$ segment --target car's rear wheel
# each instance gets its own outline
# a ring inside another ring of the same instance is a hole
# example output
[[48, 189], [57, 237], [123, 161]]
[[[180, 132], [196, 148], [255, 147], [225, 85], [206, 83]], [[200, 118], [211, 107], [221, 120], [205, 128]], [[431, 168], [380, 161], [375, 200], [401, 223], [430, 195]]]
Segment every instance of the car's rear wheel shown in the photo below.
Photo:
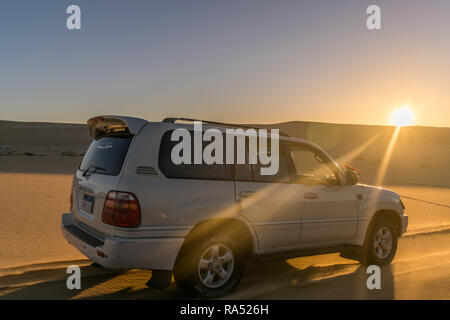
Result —
[[175, 281], [180, 290], [186, 294], [191, 296], [214, 297], [219, 297], [228, 294], [234, 290], [238, 284], [244, 271], [245, 257], [234, 239], [226, 235], [209, 236], [204, 240], [194, 241], [186, 246], [181, 252], [174, 269], [174, 275]]
[[396, 253], [398, 241], [398, 234], [394, 224], [390, 219], [384, 218], [375, 220], [371, 228], [368, 232], [363, 249], [361, 258], [361, 262], [366, 265], [370, 265], [374, 264], [380, 266], [387, 265], [391, 263]]

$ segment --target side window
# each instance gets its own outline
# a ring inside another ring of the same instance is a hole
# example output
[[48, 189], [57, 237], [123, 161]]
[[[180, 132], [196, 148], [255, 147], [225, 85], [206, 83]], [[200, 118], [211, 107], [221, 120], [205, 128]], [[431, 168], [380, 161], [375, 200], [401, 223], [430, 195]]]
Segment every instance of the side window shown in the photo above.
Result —
[[[237, 165], [229, 164], [194, 164], [194, 147], [192, 142], [191, 145], [191, 164], [173, 164], [171, 157], [172, 150], [180, 141], [171, 141], [172, 131], [167, 131], [162, 138], [159, 153], [159, 168], [167, 177], [174, 178], [206, 179], [227, 180], [249, 181], [262, 182], [281, 182], [285, 183], [290, 182], [288, 163], [284, 149], [279, 143], [279, 161], [278, 172], [273, 175], [261, 175], [261, 168], [273, 166], [273, 162], [266, 165], [256, 164], [249, 164], [249, 140], [246, 136], [245, 147], [245, 164], [237, 164], [237, 142], [234, 143], [234, 162]], [[226, 144], [225, 142], [223, 151], [224, 159], [226, 159]], [[203, 149], [210, 143], [204, 142]], [[268, 150], [270, 150], [270, 138], [268, 141]], [[193, 140], [193, 133], [191, 130], [191, 143]]]
[[252, 179], [252, 165], [248, 164], [236, 164], [235, 168], [235, 180], [247, 181], [251, 181]]
[[264, 166], [260, 164], [252, 165], [253, 180], [259, 182], [277, 182], [286, 183], [290, 182], [290, 178], [289, 174], [288, 163], [282, 146], [280, 143], [279, 150], [279, 168], [277, 174], [273, 175], [261, 175], [261, 168], [269, 166], [268, 164]]
[[[280, 142], [279, 146], [279, 165], [278, 172], [273, 175], [261, 175], [261, 168], [268, 167], [272, 164], [265, 165], [261, 165], [258, 160], [258, 164], [249, 164], [249, 141], [246, 137], [245, 147], [246, 146], [246, 164], [236, 164], [235, 168], [235, 180], [240, 181], [268, 182], [280, 182], [285, 183], [290, 182], [290, 178], [288, 164], [283, 148]], [[267, 149], [271, 151], [271, 143], [269, 138], [268, 141]], [[235, 153], [236, 155], [236, 148]]]
[[252, 166], [249, 162], [249, 138], [245, 136], [245, 164], [238, 164], [237, 161], [237, 144], [235, 140], [234, 147], [234, 160], [236, 165], [235, 166], [235, 180], [247, 181], [251, 181], [253, 179], [252, 172]]
[[[193, 143], [191, 143], [191, 164], [181, 164], [177, 165], [172, 162], [171, 156], [172, 148], [180, 142], [177, 141], [171, 141], [171, 137], [172, 131], [168, 131], [163, 135], [159, 152], [159, 168], [167, 177], [176, 178], [205, 179], [228, 180], [232, 179], [233, 166], [224, 164], [194, 164], [194, 156]], [[191, 132], [191, 141], [193, 141], [193, 132]], [[208, 143], [210, 142], [204, 142], [203, 149]]]
[[338, 182], [332, 166], [326, 158], [318, 152], [316, 152], [309, 148], [294, 144], [291, 144], [289, 148], [289, 152], [295, 167], [296, 175], [299, 182], [310, 184], [330, 183], [337, 184]]

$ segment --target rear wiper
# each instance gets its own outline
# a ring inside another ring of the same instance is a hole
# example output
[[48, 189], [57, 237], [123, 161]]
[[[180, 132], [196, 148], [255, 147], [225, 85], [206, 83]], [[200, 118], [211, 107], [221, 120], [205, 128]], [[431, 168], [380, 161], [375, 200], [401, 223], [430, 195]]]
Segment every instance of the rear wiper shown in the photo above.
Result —
[[[98, 170], [102, 170], [105, 171], [106, 169], [100, 167], [94, 166], [90, 166], [84, 171], [83, 172], [82, 176], [86, 177], [88, 173], [90, 174], [94, 173]], [[93, 170], [90, 169], [92, 168]]]

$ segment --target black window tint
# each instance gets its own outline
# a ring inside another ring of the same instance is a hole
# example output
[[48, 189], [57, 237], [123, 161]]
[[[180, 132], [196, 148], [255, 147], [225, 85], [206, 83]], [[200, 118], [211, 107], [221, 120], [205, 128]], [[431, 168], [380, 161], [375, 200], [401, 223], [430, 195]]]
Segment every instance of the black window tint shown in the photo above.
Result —
[[235, 174], [236, 180], [247, 181], [251, 181], [252, 179], [252, 165], [248, 164], [238, 164], [236, 165]]
[[[167, 177], [178, 178], [207, 179], [228, 180], [232, 180], [232, 172], [233, 166], [224, 164], [194, 164], [193, 133], [191, 131], [191, 164], [181, 164], [177, 165], [172, 162], [171, 156], [172, 148], [180, 142], [178, 141], [171, 141], [171, 137], [172, 131], [168, 131], [163, 135], [159, 153], [159, 168]], [[203, 148], [210, 143], [211, 142], [203, 142]], [[223, 152], [225, 160], [225, 146]]]
[[[177, 165], [172, 162], [171, 156], [172, 148], [180, 142], [178, 141], [171, 141], [171, 137], [172, 131], [168, 131], [163, 136], [161, 143], [159, 155], [159, 168], [167, 177], [178, 178], [188, 178], [229, 180], [233, 179], [233, 173], [236, 180], [263, 182], [290, 182], [288, 163], [281, 145], [279, 147], [279, 171], [274, 175], [261, 175], [261, 168], [266, 167], [270, 167], [271, 164], [267, 165], [255, 164], [249, 164], [249, 157], [248, 152], [249, 140], [247, 136], [245, 143], [246, 149], [245, 164], [228, 165], [226, 164], [214, 164], [210, 165], [204, 164], [193, 164], [194, 151], [193, 148], [193, 133], [191, 130], [191, 164], [181, 164]], [[235, 140], [234, 147], [234, 163], [237, 163], [237, 152], [236, 148], [237, 144]], [[224, 140], [223, 161], [226, 162], [226, 144]], [[270, 150], [270, 139], [268, 139], [268, 150]], [[204, 149], [209, 142], [203, 142]]]
[[236, 180], [247, 181], [251, 181], [252, 179], [252, 166], [249, 162], [249, 138], [245, 136], [245, 163], [243, 164], [238, 164], [237, 161], [237, 138], [234, 138], [234, 154], [235, 172], [235, 178]]
[[[253, 180], [260, 182], [281, 182], [286, 183], [290, 181], [288, 163], [283, 150], [282, 146], [280, 144], [279, 149], [279, 169], [276, 175], [261, 175], [261, 168], [266, 167], [270, 167], [270, 165], [262, 165], [260, 164], [252, 165], [253, 171]], [[268, 150], [270, 150], [269, 148], [268, 146]]]
[[95, 169], [95, 174], [114, 175], [118, 175], [121, 170], [133, 136], [127, 135], [125, 136], [111, 136], [101, 137], [94, 140], [89, 147], [80, 165], [79, 169], [83, 171]]

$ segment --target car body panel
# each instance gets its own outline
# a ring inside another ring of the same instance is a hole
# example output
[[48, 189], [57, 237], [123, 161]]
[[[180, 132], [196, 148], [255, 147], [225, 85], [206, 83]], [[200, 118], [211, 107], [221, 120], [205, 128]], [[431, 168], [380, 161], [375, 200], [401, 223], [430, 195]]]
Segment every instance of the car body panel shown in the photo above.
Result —
[[302, 215], [302, 229], [299, 244], [303, 244], [340, 241], [351, 240], [356, 235], [358, 224], [358, 200], [352, 186], [336, 185], [327, 186], [323, 185], [316, 185], [312, 186], [304, 186], [304, 192], [317, 194], [317, 199], [305, 199], [305, 209]]
[[[277, 183], [255, 182], [235, 181], [236, 197], [240, 214], [246, 217], [254, 227], [258, 240], [258, 246], [259, 250], [263, 250], [280, 247], [288, 247], [296, 244], [300, 235], [301, 223], [300, 219], [304, 204], [301, 198], [301, 193], [297, 185], [286, 183]], [[242, 196], [250, 191], [250, 196]]]

